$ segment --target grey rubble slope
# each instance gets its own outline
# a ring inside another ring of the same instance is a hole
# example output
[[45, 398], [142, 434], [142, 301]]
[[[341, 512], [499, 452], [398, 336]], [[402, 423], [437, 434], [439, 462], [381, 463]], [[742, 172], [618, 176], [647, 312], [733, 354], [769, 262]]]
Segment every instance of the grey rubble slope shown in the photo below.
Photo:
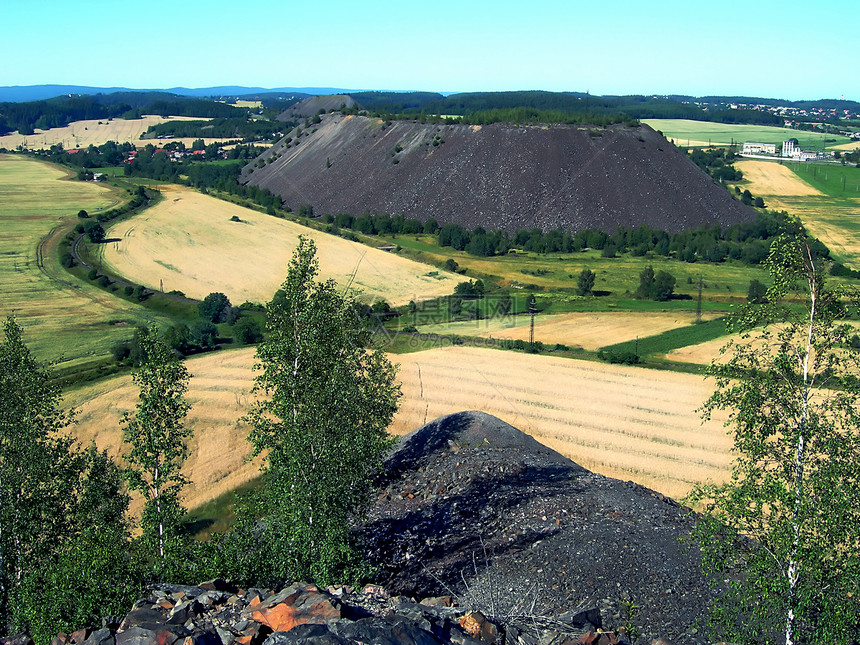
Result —
[[716, 223], [723, 225], [754, 219], [754, 213], [708, 177], [666, 139], [647, 126], [603, 128], [567, 125], [521, 126], [498, 124], [484, 126], [423, 124], [413, 121], [395, 121], [388, 125], [376, 118], [330, 114], [297, 138], [295, 129], [259, 158], [267, 164], [258, 168], [256, 160], [244, 168], [241, 181], [266, 188], [282, 197], [291, 208], [310, 203], [318, 214], [348, 213], [357, 216], [369, 212], [399, 214], [423, 220], [434, 218], [441, 223], [458, 223], [470, 229], [480, 225], [489, 230], [598, 228], [611, 232], [619, 225], [634, 226], [644, 225], [673, 232]]
[[337, 110], [343, 107], [352, 107], [357, 103], [350, 95], [340, 94], [309, 97], [297, 103], [278, 115], [277, 121], [293, 121], [317, 115], [320, 111], [325, 112], [332, 110]]
[[533, 606], [546, 617], [557, 617], [572, 609], [599, 606], [604, 628], [615, 629], [629, 620], [645, 636], [662, 636], [684, 643], [706, 643], [703, 626], [713, 593], [700, 573], [700, 552], [686, 541], [695, 518], [676, 502], [642, 486], [601, 476], [581, 467], [500, 420], [481, 412], [462, 412], [437, 419], [400, 440], [387, 462], [378, 500], [364, 528], [370, 559], [380, 570], [379, 581], [391, 592], [422, 597], [454, 592], [463, 597], [479, 595], [499, 607]]

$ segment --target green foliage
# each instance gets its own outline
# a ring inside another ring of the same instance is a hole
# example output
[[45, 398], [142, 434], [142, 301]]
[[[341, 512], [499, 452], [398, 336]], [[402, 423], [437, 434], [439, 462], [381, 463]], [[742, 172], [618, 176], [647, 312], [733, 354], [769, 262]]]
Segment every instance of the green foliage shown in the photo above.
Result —
[[640, 283], [635, 293], [635, 297], [641, 299], [650, 299], [654, 292], [654, 288], [655, 276], [653, 266], [649, 266], [642, 270], [640, 274]]
[[857, 293], [825, 284], [825, 269], [805, 238], [785, 236], [773, 243], [767, 263], [773, 281], [765, 304], [743, 306], [734, 318], [734, 330], [742, 333], [742, 340], [728, 345], [730, 360], [713, 364], [710, 369], [718, 388], [702, 409], [706, 419], [715, 410], [726, 409], [737, 455], [728, 484], [699, 486], [690, 499], [706, 507], [695, 533], [704, 556], [704, 568], [720, 586], [727, 587], [714, 605], [712, 618], [725, 637], [736, 643], [851, 643], [860, 631], [860, 595], [856, 594], [860, 571], [860, 477], [860, 354], [850, 346], [854, 329], [844, 321], [857, 315]]
[[633, 351], [621, 350], [603, 350], [603, 349], [598, 352], [598, 359], [614, 364], [634, 365], [640, 363], [640, 356]]
[[582, 270], [578, 277], [576, 293], [581, 296], [591, 295], [595, 282], [595, 273], [586, 268]]
[[213, 322], [213, 323], [222, 322], [226, 319], [227, 311], [231, 306], [230, 301], [226, 295], [220, 292], [212, 292], [205, 297], [198, 306], [199, 314], [204, 321]]
[[4, 324], [5, 341], [0, 344], [0, 595], [0, 623], [4, 627], [21, 627], [20, 602], [21, 581], [27, 572], [39, 568], [41, 562], [58, 548], [72, 508], [70, 503], [74, 484], [67, 475], [71, 466], [69, 454], [70, 442], [58, 436], [58, 432], [70, 423], [71, 417], [60, 410], [60, 391], [50, 382], [48, 373], [39, 366], [23, 342], [20, 328], [11, 317]]
[[640, 283], [635, 293], [635, 297], [641, 299], [649, 299], [659, 301], [666, 301], [671, 299], [673, 294], [676, 281], [675, 277], [663, 270], [660, 271], [655, 274], [652, 266], [648, 265], [640, 274]]
[[454, 295], [463, 296], [469, 298], [478, 298], [484, 295], [485, 285], [481, 279], [474, 281], [470, 280], [461, 282], [456, 285], [454, 291]]
[[676, 278], [668, 272], [662, 270], [656, 273], [654, 281], [654, 288], [652, 298], [657, 301], [661, 302], [670, 300], [672, 298], [676, 282]]
[[105, 238], [105, 231], [101, 224], [97, 221], [89, 220], [84, 225], [84, 231], [91, 242], [96, 243], [102, 242]]
[[247, 315], [239, 318], [234, 327], [234, 337], [237, 343], [244, 345], [257, 343], [263, 339], [263, 334], [261, 326], [256, 318]]
[[[310, 579], [323, 584], [357, 577], [361, 573], [360, 554], [350, 530], [351, 521], [364, 513], [370, 502], [370, 476], [380, 468], [383, 455], [391, 441], [385, 432], [396, 410], [399, 388], [395, 381], [395, 370], [381, 351], [367, 351], [371, 333], [357, 313], [361, 308], [331, 281], [317, 282], [318, 266], [314, 241], [301, 236], [283, 285], [266, 309], [267, 339], [256, 349], [260, 374], [255, 380], [255, 392], [262, 396], [246, 417], [253, 427], [249, 436], [255, 454], [266, 453], [265, 484], [259, 495], [240, 510], [239, 532], [228, 541], [237, 556], [232, 574], [243, 579], [256, 576], [258, 582], [289, 579]], [[264, 560], [254, 554], [259, 544], [266, 544]]]
[[21, 330], [11, 318], [4, 325], [5, 341], [0, 342], [0, 595], [0, 632], [8, 634], [28, 629], [39, 645], [46, 645], [54, 634], [97, 622], [104, 613], [121, 613], [142, 590], [141, 576], [129, 554], [128, 528], [125, 516], [129, 500], [119, 468], [104, 452], [98, 452], [93, 444], [83, 452], [59, 432], [69, 424], [73, 415], [59, 410], [61, 395], [48, 373], [37, 364], [22, 341]]
[[747, 296], [747, 301], [753, 304], [764, 304], [767, 300], [767, 286], [758, 280], [754, 279], [750, 281]]
[[141, 330], [138, 339], [141, 356], [140, 368], [132, 377], [139, 390], [139, 397], [134, 414], [126, 412], [122, 418], [124, 442], [130, 447], [124, 457], [129, 465], [128, 476], [130, 487], [143, 495], [145, 499], [141, 520], [142, 535], [141, 540], [145, 552], [153, 560], [156, 576], [163, 577], [179, 574], [183, 552], [187, 547], [180, 524], [184, 511], [179, 501], [179, 493], [187, 481], [180, 471], [188, 453], [186, 443], [193, 431], [184, 426], [184, 419], [190, 407], [184, 397], [190, 377], [185, 366], [177, 360], [173, 351], [159, 335], [156, 326]]
[[190, 328], [190, 338], [193, 345], [205, 349], [211, 348], [216, 345], [218, 336], [218, 328], [211, 322], [203, 320], [198, 320], [193, 323]]
[[126, 533], [86, 527], [82, 533], [71, 538], [62, 550], [46, 560], [41, 567], [26, 577], [22, 584], [21, 607], [30, 634], [38, 645], [47, 645], [58, 632], [70, 633], [84, 626], [98, 625], [102, 617], [123, 615], [144, 590], [142, 568], [128, 552], [128, 539]]

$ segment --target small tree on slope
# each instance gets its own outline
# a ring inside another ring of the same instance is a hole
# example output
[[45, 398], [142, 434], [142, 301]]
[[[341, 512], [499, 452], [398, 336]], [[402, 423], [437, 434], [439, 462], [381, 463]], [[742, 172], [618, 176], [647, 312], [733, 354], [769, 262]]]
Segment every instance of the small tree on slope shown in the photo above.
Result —
[[132, 378], [139, 388], [139, 399], [134, 413], [125, 413], [122, 418], [124, 440], [130, 447], [125, 457], [129, 465], [129, 486], [144, 495], [145, 501], [141, 517], [142, 539], [146, 551], [154, 561], [157, 574], [161, 576], [177, 575], [176, 567], [180, 562], [184, 538], [181, 523], [184, 512], [179, 500], [179, 493], [187, 481], [180, 471], [188, 453], [186, 443], [193, 431], [183, 424], [190, 406], [184, 398], [190, 376], [186, 368], [175, 356], [172, 349], [159, 336], [155, 326], [140, 331], [139, 340], [142, 364]]
[[741, 643], [849, 643], [860, 634], [860, 400], [860, 355], [848, 345], [854, 329], [844, 321], [857, 313], [856, 293], [825, 284], [825, 271], [801, 236], [779, 238], [773, 243], [767, 263], [774, 285], [768, 290], [766, 304], [742, 307], [734, 321], [744, 340], [727, 345], [731, 355], [727, 362], [714, 362], [709, 370], [719, 386], [704, 407], [705, 418], [717, 409], [728, 409], [736, 457], [728, 484], [699, 486], [690, 499], [706, 507], [695, 534], [703, 550], [705, 571], [728, 585], [728, 591], [713, 608], [712, 618], [730, 641]]

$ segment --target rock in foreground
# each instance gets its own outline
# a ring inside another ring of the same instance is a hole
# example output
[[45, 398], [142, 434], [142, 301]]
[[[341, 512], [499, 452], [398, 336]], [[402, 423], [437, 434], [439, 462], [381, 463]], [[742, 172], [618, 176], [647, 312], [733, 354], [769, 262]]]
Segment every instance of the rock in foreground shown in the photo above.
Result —
[[[511, 625], [505, 633], [479, 613], [452, 607], [450, 598], [430, 598], [420, 602], [404, 597], [389, 597], [381, 587], [369, 587], [359, 592], [343, 587], [321, 590], [312, 585], [296, 584], [277, 591], [254, 589], [240, 590], [222, 581], [210, 581], [199, 586], [157, 585], [124, 618], [106, 622], [101, 629], [83, 629], [72, 634], [59, 634], [51, 645], [352, 645], [363, 644], [386, 645], [435, 645], [446, 644], [473, 645], [504, 642], [537, 645], [539, 640], [534, 630], [519, 631]], [[585, 643], [624, 643], [623, 636], [616, 634], [596, 634], [586, 615], [572, 617], [566, 624], [559, 623], [549, 636], [552, 642]]]

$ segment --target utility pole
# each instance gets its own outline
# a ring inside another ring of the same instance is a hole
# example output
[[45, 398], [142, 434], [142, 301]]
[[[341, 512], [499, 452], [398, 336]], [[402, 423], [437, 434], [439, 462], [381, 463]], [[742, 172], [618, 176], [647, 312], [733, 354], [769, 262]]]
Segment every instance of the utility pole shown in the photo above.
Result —
[[702, 293], [702, 277], [700, 274], [698, 282], [698, 294], [696, 314], [696, 324], [701, 323], [701, 315]]
[[530, 317], [530, 348], [533, 349], [534, 347], [534, 319], [536, 311], [536, 300], [534, 296], [530, 296], [528, 304]]

